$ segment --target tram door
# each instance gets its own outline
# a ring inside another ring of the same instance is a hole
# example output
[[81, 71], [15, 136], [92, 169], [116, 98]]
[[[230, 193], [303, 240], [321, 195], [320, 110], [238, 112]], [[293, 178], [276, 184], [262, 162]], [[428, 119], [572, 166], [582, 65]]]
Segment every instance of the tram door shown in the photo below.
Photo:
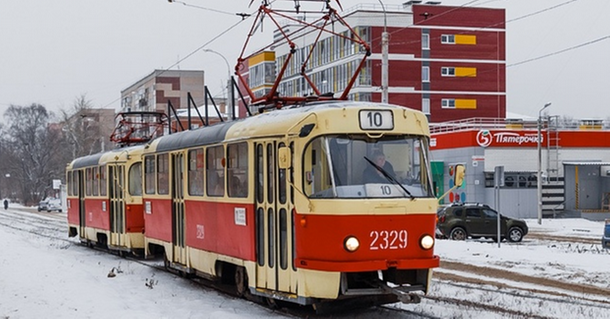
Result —
[[110, 232], [110, 245], [113, 246], [120, 247], [125, 246], [125, 200], [124, 195], [125, 175], [125, 165], [108, 165], [109, 188], [108, 192], [109, 198]]
[[184, 157], [182, 153], [178, 153], [176, 154], [172, 154], [171, 169], [172, 167], [171, 176], [172, 180], [171, 184], [172, 204], [172, 226], [173, 232], [172, 236], [173, 244], [173, 261], [186, 266], [185, 229], [185, 219], [184, 192], [183, 179]]
[[293, 270], [292, 214], [292, 210], [287, 179], [288, 170], [279, 168], [277, 157], [278, 149], [286, 145], [282, 142], [265, 142], [255, 144], [255, 187], [256, 207], [255, 216], [256, 238], [257, 268], [257, 287], [286, 292], [296, 293], [296, 274]]
[[85, 202], [84, 176], [84, 170], [79, 170], [75, 172], [77, 174], [76, 178], [78, 182], [78, 199], [79, 221], [79, 228], [80, 226], [79, 234], [80, 238], [85, 238], [86, 217]]

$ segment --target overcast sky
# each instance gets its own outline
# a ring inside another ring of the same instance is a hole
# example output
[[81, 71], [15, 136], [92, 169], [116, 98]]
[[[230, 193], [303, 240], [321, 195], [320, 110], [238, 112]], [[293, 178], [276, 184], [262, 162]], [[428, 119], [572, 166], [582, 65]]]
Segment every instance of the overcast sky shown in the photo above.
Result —
[[[225, 56], [232, 68], [240, 52], [251, 20], [241, 22], [236, 12], [254, 12], [261, 2], [257, 0], [248, 9], [249, 0], [185, 0], [181, 3], [170, 3], [166, 0], [21, 0], [0, 2], [0, 115], [12, 104], [26, 106], [37, 102], [54, 111], [70, 107], [78, 96], [86, 94], [96, 107], [118, 108], [120, 104], [120, 91], [156, 69], [179, 68], [183, 70], [202, 69], [206, 72], [205, 80], [213, 94], [219, 95], [228, 72], [226, 63], [219, 55], [196, 49], [206, 47]], [[507, 112], [536, 116], [544, 103], [551, 102], [550, 114], [575, 117], [610, 118], [610, 107], [605, 96], [610, 72], [610, 21], [610, 1], [590, 0], [479, 0], [444, 0], [442, 4], [506, 8], [507, 30]], [[360, 3], [379, 4], [379, 1], [340, 0], [345, 9]], [[397, 5], [405, 1], [383, 0], [385, 5]], [[268, 20], [263, 26], [269, 31], [273, 28]]]

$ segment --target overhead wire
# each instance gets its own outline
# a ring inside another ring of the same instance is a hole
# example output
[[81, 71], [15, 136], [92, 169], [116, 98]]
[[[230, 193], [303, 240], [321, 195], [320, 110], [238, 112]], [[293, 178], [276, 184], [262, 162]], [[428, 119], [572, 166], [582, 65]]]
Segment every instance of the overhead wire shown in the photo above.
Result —
[[[252, 16], [248, 14], [241, 15], [242, 19], [197, 48], [175, 63], [164, 69], [161, 73], [168, 71], [215, 41], [227, 33]], [[610, 34], [603, 37], [577, 45], [540, 56], [511, 64], [506, 66], [507, 68], [535, 61], [593, 44], [610, 38]], [[569, 0], [562, 3], [558, 4], [512, 19], [479, 28], [482, 29], [492, 28], [499, 25], [506, 24], [534, 16], [569, 4], [579, 0]], [[444, 12], [440, 14], [428, 17], [425, 21], [433, 20], [460, 9], [471, 7], [481, 0], [472, 0], [460, 6]], [[235, 13], [189, 4], [182, 1], [171, 1], [185, 6], [223, 14], [235, 16]], [[419, 23], [415, 23], [393, 30], [390, 34], [396, 33], [418, 24]], [[421, 39], [407, 42], [400, 42], [400, 44], [409, 44], [420, 43]], [[107, 107], [121, 99], [119, 98], [104, 106]], [[491, 0], [480, 3], [481, 4], [491, 2], [497, 0]], [[379, 38], [370, 39], [371, 43]]]
[[185, 2], [181, 1], [170, 0], [174, 3], [179, 3], [185, 5], [183, 6], [191, 7], [208, 11], [224, 14], [230, 15], [232, 16], [236, 14], [234, 13], [233, 13], [216, 9], [204, 7], [196, 5], [189, 4]]
[[[219, 38], [227, 33], [251, 17], [253, 15], [238, 15], [241, 17], [239, 21], [226, 29], [188, 54], [187, 55], [168, 67], [163, 69], [158, 75], [160, 75], [168, 71], [193, 55], [199, 51], [203, 49], [215, 41]], [[206, 8], [187, 4], [181, 1], [171, 1], [177, 3], [181, 3], [188, 6], [195, 7], [225, 14], [229, 14], [235, 16], [236, 14], [214, 9]], [[105, 105], [104, 108], [106, 108], [120, 100], [123, 97], [120, 97]]]
[[[563, 53], [600, 42], [609, 39], [610, 35], [608, 35], [593, 40], [570, 47], [549, 53], [544, 55], [510, 64], [506, 65], [507, 68], [535, 61], [559, 54]], [[483, 29], [492, 28], [499, 25], [506, 24], [527, 18], [552, 10], [562, 7], [578, 0], [569, 0], [534, 12], [522, 16], [507, 20], [503, 22], [493, 24], [478, 28]], [[443, 15], [465, 7], [468, 5], [473, 4], [480, 0], [473, 0], [457, 8], [443, 12]], [[415, 40], [407, 42], [398, 42], [401, 44], [411, 44], [420, 43], [422, 40]], [[410, 25], [393, 31], [392, 33], [398, 32], [411, 26], [417, 25], [417, 22]], [[442, 15], [438, 15], [436, 16], [431, 16], [427, 21], [436, 18]]]
[[529, 59], [518, 62], [508, 65], [507, 66], [507, 67], [511, 67], [535, 61], [552, 56], [570, 51], [606, 40], [610, 39], [610, 35], [607, 35], [584, 43], [583, 43], [570, 47], [549, 53], [544, 55]]

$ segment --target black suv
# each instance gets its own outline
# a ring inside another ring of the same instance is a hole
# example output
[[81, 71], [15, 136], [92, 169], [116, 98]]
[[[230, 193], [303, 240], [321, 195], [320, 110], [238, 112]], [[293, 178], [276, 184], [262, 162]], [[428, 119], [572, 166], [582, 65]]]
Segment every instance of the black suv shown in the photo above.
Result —
[[[474, 238], [478, 238], [483, 237], [497, 240], [497, 219], [498, 213], [487, 205], [474, 203], [475, 204], [453, 204], [442, 209], [438, 212], [437, 233], [442, 238], [447, 238], [455, 240], [464, 240], [469, 237]], [[508, 238], [510, 242], [520, 242], [528, 232], [527, 224], [523, 220], [513, 219], [500, 215], [501, 232], [500, 232], [502, 239]]]

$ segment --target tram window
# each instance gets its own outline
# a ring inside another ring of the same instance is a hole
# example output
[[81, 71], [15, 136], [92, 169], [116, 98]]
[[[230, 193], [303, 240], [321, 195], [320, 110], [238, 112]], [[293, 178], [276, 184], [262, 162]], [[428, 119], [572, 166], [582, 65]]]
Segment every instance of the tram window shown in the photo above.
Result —
[[264, 227], [265, 229], [264, 220], [264, 212], [263, 208], [258, 208], [256, 212], [256, 254], [257, 262], [259, 266], [264, 266]]
[[195, 195], [200, 196], [204, 195], [203, 187], [204, 167], [204, 158], [202, 149], [198, 149], [189, 151], [188, 156], [188, 160], [189, 164], [188, 169], [188, 191], [190, 195]]
[[[285, 204], [286, 202], [286, 177], [287, 179], [286, 173], [286, 169], [279, 169], [278, 176], [278, 186], [279, 200], [281, 204]], [[278, 148], [285, 147], [285, 143], [280, 143], [278, 147]]]
[[155, 162], [155, 157], [153, 156], [146, 156], [144, 165], [146, 166], [144, 167], [145, 173], [145, 190], [146, 194], [154, 194], [155, 192], [155, 173], [156, 169]]
[[91, 196], [92, 194], [92, 185], [93, 177], [92, 168], [87, 168], [86, 171], [86, 181], [85, 185], [86, 191], [85, 190], [86, 196]]
[[262, 203], [264, 199], [264, 188], [262, 187], [263, 183], [263, 167], [264, 169], [263, 162], [263, 149], [262, 144], [258, 144], [256, 147], [256, 183], [255, 181], [256, 187], [255, 187], [257, 202]]
[[131, 166], [129, 170], [129, 185], [128, 189], [130, 195], [135, 196], [142, 196], [142, 163], [138, 162]]
[[280, 266], [283, 270], [287, 269], [287, 232], [287, 227], [286, 208], [281, 208], [280, 211], [280, 219], [279, 223], [280, 231], [280, 258]]
[[72, 171], [68, 171], [66, 175], [66, 179], [67, 183], [69, 186], [67, 189], [68, 194], [66, 195], [70, 196], [74, 196], [73, 191], [73, 173]]
[[158, 194], [169, 194], [169, 154], [162, 154], [158, 155], [157, 170], [157, 182]]
[[224, 180], [225, 176], [224, 169], [224, 157], [223, 146], [218, 146], [216, 147], [211, 147], [207, 149], [206, 158], [206, 174], [207, 196], [224, 196]]
[[79, 193], [79, 191], [81, 186], [83, 186], [79, 184], [82, 183], [82, 178], [79, 178], [79, 176], [81, 176], [82, 172], [80, 171], [73, 171], [73, 182], [72, 186], [73, 186], [72, 192], [73, 190], [73, 195], [76, 196], [83, 195]]
[[106, 196], [107, 194], [107, 185], [106, 170], [106, 166], [101, 166], [99, 169], [99, 181], [100, 185], [99, 192], [101, 196]]
[[274, 182], [275, 163], [274, 150], [272, 144], [267, 144], [267, 172], [268, 202], [273, 204], [274, 200], [274, 187], [275, 181]]
[[[386, 193], [377, 191], [371, 186], [375, 184], [385, 184], [400, 183], [415, 197], [425, 197], [432, 196], [430, 181], [427, 176], [427, 170], [422, 170], [427, 160], [427, 146], [424, 139], [418, 136], [402, 135], [389, 135], [378, 138], [358, 134], [348, 135], [323, 136], [313, 139], [306, 147], [302, 155], [303, 167], [303, 188], [305, 195], [317, 198], [351, 198], [374, 197], [403, 197], [406, 193], [399, 188]], [[370, 157], [376, 151], [384, 152], [388, 165], [387, 174], [394, 178], [386, 178], [382, 175], [377, 174], [380, 178], [371, 183], [364, 179], [364, 171], [372, 170], [376, 174], [376, 168], [370, 164]]]
[[275, 231], [275, 222], [274, 224], [275, 219], [274, 212], [272, 208], [269, 208], [267, 212], [268, 222], [268, 246], [269, 244], [268, 251], [269, 251], [268, 256], [268, 264], [271, 269], [275, 266], [275, 235], [274, 237]]
[[99, 182], [99, 168], [97, 167], [93, 167], [95, 168], [92, 168], [93, 175], [92, 188], [92, 195], [94, 196], [98, 196]]
[[227, 171], [229, 177], [227, 181], [228, 183], [228, 188], [229, 196], [234, 197], [248, 197], [248, 148], [246, 143], [240, 143], [227, 146], [227, 156], [228, 160]]

